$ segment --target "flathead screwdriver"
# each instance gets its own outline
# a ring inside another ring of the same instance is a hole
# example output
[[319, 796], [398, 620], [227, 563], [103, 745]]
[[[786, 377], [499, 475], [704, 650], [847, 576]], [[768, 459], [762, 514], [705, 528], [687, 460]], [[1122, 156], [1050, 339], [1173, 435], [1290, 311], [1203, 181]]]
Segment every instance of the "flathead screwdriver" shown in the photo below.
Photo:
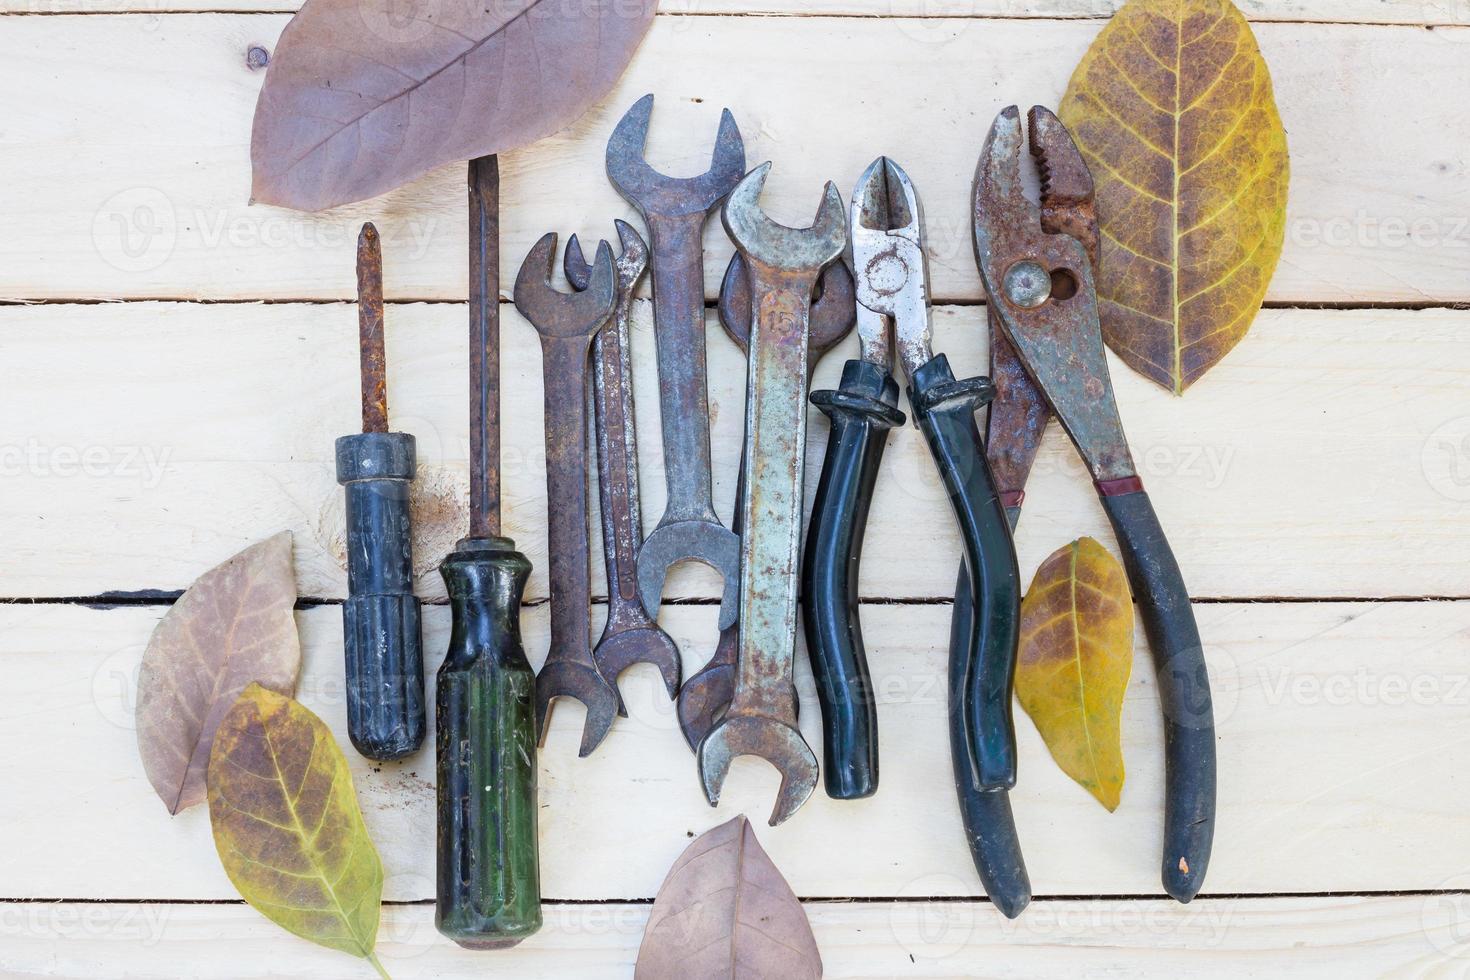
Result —
[[452, 625], [448, 654], [437, 676], [437, 883], [436, 924], [440, 932], [469, 949], [492, 949], [515, 945], [541, 926], [538, 853], [535, 677], [523, 649], [519, 625], [520, 605], [531, 566], [509, 538], [501, 536], [500, 508], [499, 413], [500, 383], [498, 234], [498, 164], [493, 154], [469, 162], [470, 530], [440, 566], [450, 597]]
[[363, 433], [339, 437], [335, 445], [337, 479], [345, 488], [349, 596], [343, 607], [347, 710], [350, 740], [363, 756], [382, 761], [401, 759], [419, 749], [426, 731], [419, 601], [413, 595], [411, 542], [410, 489], [416, 466], [415, 440], [412, 434], [388, 431], [388, 420], [381, 242], [374, 224], [366, 223], [356, 245]]

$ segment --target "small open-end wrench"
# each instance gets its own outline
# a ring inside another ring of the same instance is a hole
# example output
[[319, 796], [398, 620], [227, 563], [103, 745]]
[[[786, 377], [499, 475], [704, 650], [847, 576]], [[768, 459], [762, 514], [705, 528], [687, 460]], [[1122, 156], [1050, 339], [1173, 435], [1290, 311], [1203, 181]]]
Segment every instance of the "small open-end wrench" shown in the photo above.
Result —
[[772, 763], [783, 776], [770, 824], [786, 821], [814, 792], [818, 776], [818, 761], [798, 729], [793, 681], [808, 385], [808, 326], [812, 296], [822, 270], [839, 258], [848, 242], [844, 206], [835, 186], [829, 182], [812, 226], [798, 230], [775, 223], [759, 207], [758, 198], [770, 169], [768, 162], [750, 173], [731, 193], [721, 214], [728, 234], [742, 254], [751, 286], [753, 319], [749, 348], [745, 434], [745, 499], [742, 511], [738, 666], [731, 706], [700, 743], [698, 757], [704, 791], [714, 806], [734, 757], [754, 754]]
[[721, 523], [713, 508], [706, 358], [702, 233], [707, 218], [745, 174], [745, 157], [742, 139], [728, 108], [723, 111], [708, 172], [693, 178], [671, 178], [652, 169], [643, 155], [653, 103], [651, 93], [634, 104], [616, 126], [607, 146], [606, 169], [610, 181], [641, 214], [647, 226], [653, 258], [653, 295], [667, 500], [664, 516], [642, 544], [638, 558], [638, 586], [642, 603], [650, 615], [657, 616], [668, 568], [687, 560], [703, 561], [724, 578], [720, 629], [734, 623], [738, 598], [739, 537]]
[[616, 715], [626, 713], [616, 689], [598, 670], [591, 651], [587, 433], [587, 390], [590, 341], [610, 321], [616, 303], [615, 272], [611, 249], [600, 245], [586, 291], [562, 294], [550, 284], [557, 235], [549, 232], [534, 245], [519, 270], [514, 297], [516, 307], [540, 334], [543, 358], [547, 478], [551, 638], [549, 655], [537, 677], [536, 698], [541, 737], [544, 742], [552, 699], [568, 695], [582, 702], [587, 712], [579, 755], [587, 756], [603, 741]]
[[[601, 520], [608, 591], [608, 613], [604, 631], [592, 654], [601, 675], [615, 684], [622, 672], [635, 663], [650, 663], [659, 670], [671, 699], [678, 695], [682, 673], [680, 654], [674, 641], [645, 610], [636, 592], [637, 555], [642, 539], [637, 450], [630, 356], [630, 313], [634, 292], [648, 266], [648, 251], [641, 237], [628, 223], [618, 220], [615, 224], [622, 250], [617, 260], [617, 299], [614, 318], [593, 340], [592, 361]], [[563, 265], [568, 283], [578, 291], [587, 289], [593, 270], [586, 261], [576, 235], [568, 238]]]
[[[729, 706], [733, 693], [739, 648], [738, 623], [721, 631], [716, 651], [708, 663], [684, 683], [679, 692], [678, 713], [681, 729], [691, 749], [697, 750], [700, 741]], [[853, 278], [845, 265], [839, 262], [828, 267], [821, 276], [818, 296], [812, 303], [809, 320], [808, 376], [814, 371], [818, 361], [853, 329], [856, 311]], [[737, 251], [726, 268], [719, 300], [719, 318], [728, 336], [747, 355], [752, 311], [750, 287], [744, 260]], [[744, 504], [744, 462], [742, 458], [732, 530], [739, 534]]]

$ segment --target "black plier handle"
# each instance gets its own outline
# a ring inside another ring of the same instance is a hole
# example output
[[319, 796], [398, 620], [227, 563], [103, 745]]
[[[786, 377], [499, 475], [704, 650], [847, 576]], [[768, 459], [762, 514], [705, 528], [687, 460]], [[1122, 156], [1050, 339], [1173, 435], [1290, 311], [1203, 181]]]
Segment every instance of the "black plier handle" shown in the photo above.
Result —
[[824, 729], [824, 775], [827, 794], [836, 799], [861, 799], [876, 793], [879, 772], [876, 708], [859, 615], [858, 579], [862, 547], [870, 502], [890, 430], [905, 421], [897, 407], [898, 387], [887, 369], [859, 359], [845, 363], [839, 389], [814, 392], [809, 400], [830, 418], [831, 426], [806, 541], [801, 592], [804, 628], [822, 712]]
[[959, 699], [959, 716], [971, 784], [976, 791], [1007, 790], [1015, 785], [1017, 768], [1012, 710], [1015, 659], [1019, 633], [1020, 577], [1009, 525], [986, 460], [985, 445], [975, 421], [975, 413], [990, 403], [996, 392], [988, 377], [955, 380], [945, 355], [939, 354], [914, 372], [908, 397], [947, 492], [962, 539], [971, 610], [963, 648], [951, 648], [962, 655], [950, 699]]

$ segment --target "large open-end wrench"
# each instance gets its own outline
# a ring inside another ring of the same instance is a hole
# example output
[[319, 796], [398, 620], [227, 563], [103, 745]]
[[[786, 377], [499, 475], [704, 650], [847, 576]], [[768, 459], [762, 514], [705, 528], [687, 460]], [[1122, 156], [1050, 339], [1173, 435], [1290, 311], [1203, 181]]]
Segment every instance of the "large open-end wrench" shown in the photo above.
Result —
[[[617, 298], [614, 319], [595, 336], [592, 349], [594, 401], [601, 521], [608, 592], [608, 612], [605, 628], [592, 654], [601, 675], [615, 684], [624, 670], [636, 663], [650, 663], [660, 671], [670, 698], [677, 697], [682, 674], [681, 656], [674, 641], [645, 610], [636, 592], [637, 555], [642, 539], [637, 448], [630, 357], [630, 315], [634, 292], [648, 266], [648, 251], [641, 237], [630, 225], [620, 220], [614, 222], [622, 249], [617, 261]], [[576, 235], [568, 239], [563, 265], [568, 283], [579, 292], [589, 287], [593, 270], [586, 261]]]
[[749, 344], [745, 438], [745, 501], [742, 510], [738, 666], [731, 706], [700, 743], [698, 757], [704, 792], [715, 805], [733, 758], [750, 754], [769, 760], [783, 775], [770, 823], [774, 826], [788, 819], [813, 793], [818, 777], [818, 761], [798, 729], [793, 681], [807, 407], [809, 319], [812, 297], [821, 271], [841, 256], [847, 241], [845, 206], [835, 186], [830, 183], [811, 227], [797, 230], [775, 223], [759, 208], [758, 199], [771, 165], [767, 163], [753, 171], [731, 192], [722, 213], [725, 228], [745, 260], [752, 295], [753, 323]]
[[616, 302], [615, 273], [611, 249], [605, 243], [599, 248], [587, 290], [564, 294], [550, 285], [557, 235], [549, 232], [534, 245], [520, 268], [515, 288], [515, 306], [540, 334], [543, 358], [547, 479], [551, 639], [548, 657], [536, 679], [537, 715], [543, 742], [553, 699], [570, 696], [584, 703], [587, 712], [579, 755], [588, 756], [606, 736], [616, 715], [626, 713], [616, 689], [598, 670], [591, 651], [587, 431], [587, 394], [589, 347], [592, 337], [610, 321]]
[[643, 157], [653, 99], [651, 93], [634, 104], [616, 126], [607, 146], [606, 169], [610, 181], [641, 214], [647, 226], [653, 258], [653, 295], [667, 498], [665, 513], [643, 544], [638, 555], [638, 584], [641, 600], [650, 615], [657, 616], [668, 568], [689, 559], [703, 562], [722, 574], [724, 583], [720, 620], [722, 630], [735, 621], [738, 593], [739, 537], [721, 523], [713, 508], [706, 358], [702, 233], [707, 218], [745, 174], [745, 158], [742, 138], [728, 109], [723, 111], [708, 172], [693, 178], [673, 179], [654, 170]]
[[[697, 750], [700, 741], [727, 708], [733, 695], [739, 648], [738, 623], [721, 631], [716, 651], [708, 663], [682, 685], [678, 699], [678, 715], [681, 729], [691, 749]], [[856, 315], [853, 277], [844, 264], [835, 262], [822, 273], [818, 297], [812, 303], [809, 319], [808, 378], [814, 370], [819, 360], [852, 330]], [[751, 293], [744, 260], [737, 251], [727, 267], [719, 299], [719, 318], [728, 336], [747, 355], [752, 313]], [[744, 462], [742, 458], [732, 530], [739, 534], [744, 504]]]

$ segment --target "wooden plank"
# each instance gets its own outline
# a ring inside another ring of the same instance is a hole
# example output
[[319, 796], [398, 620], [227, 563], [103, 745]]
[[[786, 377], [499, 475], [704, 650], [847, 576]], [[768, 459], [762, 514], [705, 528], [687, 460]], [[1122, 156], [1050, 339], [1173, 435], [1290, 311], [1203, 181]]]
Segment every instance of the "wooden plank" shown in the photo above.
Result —
[[[292, 528], [302, 596], [344, 596], [341, 499], [332, 464], [333, 440], [357, 427], [355, 312], [350, 305], [139, 304], [0, 307], [0, 359], [17, 366], [0, 392], [0, 520], [7, 531], [0, 555], [0, 596], [91, 596], [114, 590], [179, 589], [251, 541]], [[1134, 453], [1197, 598], [1469, 596], [1464, 439], [1470, 428], [1462, 381], [1470, 369], [1470, 311], [1267, 311], [1240, 348], [1183, 399], [1172, 398], [1115, 362], [1113, 374]], [[396, 305], [388, 310], [393, 422], [419, 438], [418, 588], [425, 598], [444, 596], [436, 565], [466, 527], [467, 436], [463, 305]], [[879, 599], [951, 596], [958, 543], [949, 509], [921, 436], [909, 425], [893, 432], [872, 508], [863, 567], [862, 594]], [[536, 567], [528, 596], [546, 596], [546, 510], [539, 352], [533, 331], [507, 306], [504, 328], [507, 522]], [[1111, 532], [1071, 443], [1053, 426], [1036, 467], [1018, 537], [1023, 574], [1080, 533], [1111, 543]], [[709, 346], [717, 511], [731, 514], [744, 406], [744, 366], [734, 346], [711, 324]], [[638, 304], [634, 342], [646, 524], [651, 527], [663, 510], [664, 486], [649, 308]], [[935, 342], [962, 375], [986, 370], [982, 307], [939, 309]], [[701, 565], [678, 568], [666, 590], [671, 597], [714, 597], [720, 582]], [[807, 483], [813, 494], [828, 425], [813, 409]], [[819, 367], [817, 385], [831, 387], [857, 342], [851, 337]], [[602, 589], [600, 543], [593, 563]]]
[[[1207, 604], [1197, 607], [1216, 694], [1221, 806], [1207, 894], [1226, 895], [1439, 889], [1470, 865], [1470, 838], [1462, 832], [1470, 797], [1461, 748], [1470, 740], [1470, 603]], [[819, 792], [791, 822], [772, 830], [763, 826], [778, 781], [774, 770], [755, 759], [738, 759], [718, 811], [707, 807], [666, 697], [650, 669], [638, 668], [622, 684], [630, 712], [593, 757], [576, 759], [583, 712], [575, 704], [559, 704], [540, 763], [543, 893], [554, 899], [647, 900], [690, 837], [743, 811], [757, 821], [762, 841], [801, 897], [918, 897], [979, 894], [953, 801], [946, 729], [945, 652], [949, 610], [943, 606], [871, 605], [863, 610], [879, 706], [883, 785], [872, 800], [836, 803]], [[136, 666], [161, 607], [0, 606], [0, 655], [10, 707], [0, 718], [0, 738], [15, 749], [6, 772], [14, 791], [0, 794], [0, 823], [7, 835], [3, 898], [227, 900], [235, 895], [218, 865], [202, 807], [170, 819], [144, 779], [130, 726]], [[1022, 777], [1013, 800], [1035, 891], [1049, 896], [1158, 895], [1162, 781], [1161, 730], [1151, 670], [1140, 651], [1122, 719], [1128, 776], [1120, 809], [1111, 816], [1053, 765], [1029, 720], [1018, 718]], [[348, 752], [366, 819], [385, 861], [389, 900], [421, 900], [433, 897], [432, 747], [401, 764], [374, 766]], [[299, 696], [344, 739], [339, 609], [320, 606], [298, 613], [306, 659]], [[714, 608], [679, 606], [664, 618], [694, 668], [714, 643]], [[426, 613], [426, 648], [431, 671], [446, 644], [447, 612], [435, 606]], [[547, 648], [545, 606], [524, 615], [528, 652], [538, 664]], [[815, 745], [820, 740], [811, 679], [799, 655], [803, 729]]]
[[[0, 49], [0, 89], [15, 92], [0, 144], [0, 168], [26, 175], [25, 191], [6, 202], [7, 232], [0, 244], [0, 298], [348, 298], [352, 288], [352, 244], [362, 219], [376, 219], [387, 243], [389, 296], [422, 299], [461, 299], [466, 279], [463, 166], [450, 166], [379, 199], [315, 216], [247, 204], [249, 127], [262, 75], [245, 67], [250, 45], [274, 46], [285, 16], [200, 14], [142, 20], [133, 16], [25, 17], [8, 20]], [[697, 173], [706, 166], [719, 105], [732, 106], [748, 141], [748, 160], [777, 162], [765, 203], [778, 219], [806, 220], [827, 178], [847, 189], [877, 152], [897, 152], [925, 198], [935, 298], [972, 301], [981, 295], [971, 253], [968, 198], [976, 154], [994, 112], [1008, 101], [1056, 103], [1076, 62], [1098, 30], [1097, 22], [1015, 20], [717, 17], [660, 17], [617, 90], [566, 133], [504, 157], [503, 281], [510, 283], [521, 255], [547, 229], [603, 231], [614, 217], [631, 213], [604, 178], [604, 143], [617, 117], [644, 91], [661, 96], [648, 153], [670, 173]], [[1470, 105], [1458, 95], [1470, 86], [1469, 30], [1262, 23], [1257, 32], [1272, 69], [1295, 160], [1287, 248], [1269, 296], [1274, 302], [1448, 302], [1470, 300], [1463, 260], [1470, 242], [1470, 182], [1464, 180], [1460, 135], [1470, 129]], [[709, 289], [717, 282], [731, 249], [716, 221], [707, 230]]]
[[[1049, 0], [1021, 3], [1016, 0], [812, 0], [802, 3], [795, 0], [665, 0], [659, 4], [661, 15], [731, 15], [852, 16], [888, 18], [1047, 19], [1096, 18], [1110, 16], [1125, 0]], [[1414, 25], [1464, 25], [1470, 18], [1462, 0], [1235, 0], [1248, 19], [1261, 22], [1372, 23]], [[293, 12], [301, 7], [301, 0], [2, 0], [0, 12], [32, 14], [123, 13], [158, 15], [170, 12]]]
[[[1018, 922], [1008, 922], [983, 903], [809, 903], [806, 907], [828, 978], [1027, 978], [1065, 974], [1168, 979], [1262, 976], [1262, 963], [1290, 964], [1291, 976], [1335, 980], [1343, 976], [1437, 976], [1465, 968], [1463, 896], [1358, 897], [1199, 900], [1188, 907], [1162, 901], [1056, 901], [1034, 904]], [[0, 969], [10, 974], [84, 978], [186, 975], [204, 980], [261, 977], [281, 978], [370, 977], [369, 966], [289, 935], [243, 905], [66, 904], [0, 904]], [[649, 906], [601, 903], [593, 906], [546, 906], [543, 930], [514, 949], [487, 954], [464, 951], [436, 934], [431, 905], [385, 907], [377, 949], [385, 968], [394, 978], [510, 976], [532, 980], [622, 980], [632, 975]]]

